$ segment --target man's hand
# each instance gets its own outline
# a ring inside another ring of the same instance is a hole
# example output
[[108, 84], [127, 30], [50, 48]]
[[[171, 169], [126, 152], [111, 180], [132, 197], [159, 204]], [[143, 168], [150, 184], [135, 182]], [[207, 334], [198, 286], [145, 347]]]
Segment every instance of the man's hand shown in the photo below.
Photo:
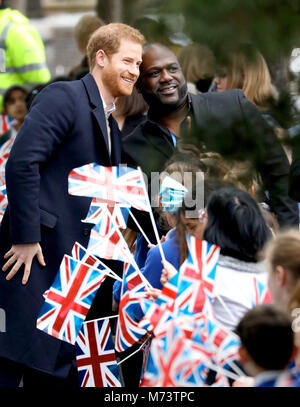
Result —
[[44, 259], [41, 248], [39, 243], [31, 243], [29, 244], [21, 244], [13, 245], [11, 248], [4, 256], [5, 259], [9, 259], [2, 268], [4, 272], [8, 270], [12, 265], [14, 265], [6, 277], [6, 280], [10, 280], [17, 272], [24, 263], [25, 267], [22, 282], [22, 284], [26, 284], [28, 280], [30, 274], [32, 261], [35, 256], [37, 256], [37, 259], [42, 266], [46, 266]]

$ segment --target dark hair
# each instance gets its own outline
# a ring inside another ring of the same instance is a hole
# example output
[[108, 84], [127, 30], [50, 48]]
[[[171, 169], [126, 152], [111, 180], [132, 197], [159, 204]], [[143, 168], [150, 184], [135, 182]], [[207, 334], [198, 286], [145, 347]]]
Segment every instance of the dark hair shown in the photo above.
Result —
[[22, 92], [26, 98], [28, 94], [28, 91], [23, 86], [19, 85], [14, 85], [10, 87], [5, 91], [3, 98], [3, 107], [5, 110], [6, 105], [8, 102], [11, 96], [12, 92], [16, 91], [14, 90], [18, 90]]
[[255, 363], [260, 367], [267, 370], [281, 370], [287, 367], [293, 351], [294, 345], [294, 336], [291, 324], [291, 319], [287, 313], [271, 304], [262, 304], [248, 311], [243, 317], [238, 324], [235, 331], [240, 338], [241, 342]]
[[[185, 235], [186, 231], [185, 226], [182, 219], [182, 215], [185, 216], [187, 211], [192, 212], [197, 212], [196, 210], [199, 203], [196, 195], [197, 191], [203, 191], [203, 202], [204, 206], [203, 210], [207, 205], [208, 198], [212, 192], [225, 186], [226, 184], [225, 182], [217, 178], [213, 177], [206, 177], [205, 175], [204, 180], [199, 181], [197, 184], [193, 184], [192, 190], [188, 192], [179, 209], [176, 214], [176, 233], [180, 251], [180, 265], [187, 257], [188, 249]], [[192, 205], [189, 204], [192, 203]]]
[[258, 260], [258, 254], [265, 244], [271, 235], [271, 233], [255, 200], [246, 192], [233, 187], [225, 187], [213, 192], [209, 198], [207, 208], [208, 221], [204, 233], [204, 239], [210, 243], [217, 244], [221, 249], [221, 253], [244, 261], [255, 262]]

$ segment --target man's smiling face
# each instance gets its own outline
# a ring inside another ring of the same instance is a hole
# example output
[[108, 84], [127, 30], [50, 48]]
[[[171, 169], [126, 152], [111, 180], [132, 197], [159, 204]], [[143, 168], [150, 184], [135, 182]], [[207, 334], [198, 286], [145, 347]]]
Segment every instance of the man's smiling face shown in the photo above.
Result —
[[174, 107], [180, 105], [187, 96], [186, 82], [175, 54], [168, 48], [158, 44], [152, 44], [143, 52], [143, 61], [141, 67], [140, 88], [144, 98], [151, 108], [156, 103], [163, 105], [174, 105]]
[[102, 77], [103, 83], [109, 90], [113, 97], [123, 96], [127, 96], [131, 95], [135, 83], [139, 75], [139, 67], [142, 61], [142, 45], [127, 39], [121, 39], [118, 52], [110, 56], [106, 56], [106, 62], [102, 72]]

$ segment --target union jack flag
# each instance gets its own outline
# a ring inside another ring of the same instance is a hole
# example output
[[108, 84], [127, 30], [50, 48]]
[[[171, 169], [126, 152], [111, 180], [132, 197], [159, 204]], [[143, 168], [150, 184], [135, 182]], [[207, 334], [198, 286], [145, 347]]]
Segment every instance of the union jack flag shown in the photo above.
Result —
[[79, 381], [80, 387], [121, 387], [120, 379], [110, 327], [109, 319], [105, 319], [101, 320], [85, 322], [82, 327], [78, 335], [76, 342], [76, 355]]
[[0, 116], [0, 136], [10, 129], [14, 124], [15, 126], [16, 120], [6, 115], [2, 114]]
[[145, 298], [140, 298], [140, 304], [145, 316], [140, 320], [139, 325], [140, 327], [153, 332], [156, 336], [161, 335], [165, 332], [168, 328], [167, 322], [173, 318], [175, 300], [177, 296], [178, 288], [178, 278], [179, 274], [177, 272], [163, 287], [161, 293], [158, 297], [154, 302]]
[[230, 362], [238, 359], [238, 350], [240, 345], [240, 341], [238, 337], [231, 331], [227, 330], [216, 321], [209, 318], [205, 316], [204, 320], [200, 321], [200, 323], [196, 323], [194, 332], [192, 336], [192, 340], [197, 343], [205, 344], [206, 348], [209, 349], [216, 364], [221, 367], [225, 367]]
[[181, 312], [187, 314], [204, 313], [213, 318], [212, 297], [218, 257], [220, 251], [219, 247], [187, 235], [188, 247], [189, 248], [187, 260], [181, 266], [179, 272], [172, 277], [164, 286], [160, 295], [156, 301], [152, 304], [142, 299], [141, 302], [144, 309], [145, 315], [140, 322], [140, 326], [151, 331], [156, 335], [163, 334], [167, 328], [166, 322], [170, 320]]
[[15, 137], [12, 137], [4, 143], [0, 148], [0, 171], [3, 172], [5, 171], [5, 166], [7, 161], [13, 144], [15, 139]]
[[148, 197], [145, 194], [143, 184], [144, 180], [141, 177], [141, 172], [126, 166], [105, 167], [95, 163], [91, 163], [72, 170], [69, 175], [69, 192], [71, 195], [86, 196], [100, 199], [104, 202], [112, 203], [125, 203], [140, 210], [149, 211]]
[[52, 285], [48, 291], [44, 295], [46, 298], [37, 320], [37, 328], [57, 338], [74, 344], [83, 322], [89, 310], [97, 290], [107, 275], [103, 273], [104, 267], [98, 264], [100, 262], [94, 261], [86, 252], [86, 256], [82, 258], [82, 262], [67, 255], [64, 256], [60, 268]]
[[254, 277], [253, 280], [253, 296], [252, 305], [253, 307], [259, 304], [270, 303], [272, 302], [272, 296], [268, 288], [267, 284], [256, 277]]
[[6, 186], [5, 182], [4, 184], [0, 186], [0, 224], [6, 208], [8, 204], [7, 197]]
[[204, 347], [196, 346], [192, 346], [192, 342], [186, 338], [184, 333], [177, 325], [175, 319], [167, 331], [165, 336], [152, 339], [147, 366], [141, 384], [142, 387], [181, 387], [202, 386], [207, 376], [208, 369], [204, 362], [210, 361], [210, 354]]
[[109, 211], [107, 211], [106, 215], [110, 220], [109, 229], [107, 234], [102, 234], [107, 231], [102, 229], [101, 223], [94, 226], [91, 230], [90, 238], [87, 249], [92, 253], [97, 256], [101, 258], [118, 260], [124, 262], [133, 262], [133, 256], [129, 249], [127, 244], [119, 229], [113, 222]]
[[218, 246], [210, 244], [206, 241], [197, 239], [188, 235], [187, 234], [188, 252], [188, 256], [186, 260], [182, 265], [179, 271], [178, 292], [175, 302], [175, 313], [178, 309], [185, 310], [189, 313], [205, 312], [212, 316], [212, 306], [214, 283], [218, 258], [220, 250]]
[[[86, 218], [82, 222], [92, 223], [97, 224], [101, 224], [101, 228], [100, 232], [103, 236], [108, 233], [111, 227], [111, 221], [119, 228], [125, 229], [127, 222], [130, 209], [130, 206], [124, 206], [124, 204], [120, 204], [116, 203], [112, 205], [112, 204], [103, 203], [97, 198], [93, 198]], [[108, 210], [111, 216], [107, 216], [107, 212]]]
[[139, 300], [145, 296], [145, 288], [149, 284], [143, 275], [130, 264], [126, 264], [124, 270], [123, 279], [119, 309], [119, 315], [116, 333], [115, 348], [118, 352], [122, 352], [131, 346], [146, 334], [146, 330], [140, 327], [135, 317], [136, 308], [139, 303]]

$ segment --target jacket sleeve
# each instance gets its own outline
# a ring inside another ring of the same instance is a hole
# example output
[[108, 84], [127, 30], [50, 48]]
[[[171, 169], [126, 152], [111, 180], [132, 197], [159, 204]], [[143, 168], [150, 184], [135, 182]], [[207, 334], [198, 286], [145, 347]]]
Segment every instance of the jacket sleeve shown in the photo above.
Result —
[[68, 134], [74, 120], [74, 108], [76, 104], [75, 99], [64, 83], [56, 83], [46, 87], [35, 99], [29, 113], [26, 117], [21, 129], [17, 136], [6, 165], [6, 181], [9, 206], [10, 226], [11, 237], [13, 244], [31, 243], [40, 241], [41, 237], [40, 228], [40, 211], [39, 204], [40, 182], [40, 173], [43, 169], [43, 165], [49, 160], [55, 159], [55, 151], [63, 140]]
[[289, 175], [290, 167], [288, 159], [277, 137], [270, 126], [268, 125], [257, 110], [245, 97], [241, 91], [237, 91], [239, 103], [246, 122], [251, 130], [250, 134], [254, 139], [256, 154], [255, 159], [258, 171], [261, 175], [265, 189], [268, 193], [270, 198], [270, 205], [276, 214], [281, 227], [295, 226], [299, 225], [298, 204], [288, 195], [289, 183]]
[[290, 170], [290, 177], [289, 192], [290, 196], [297, 201], [300, 202], [300, 136], [298, 136], [294, 138], [293, 143], [293, 159], [292, 164]]

